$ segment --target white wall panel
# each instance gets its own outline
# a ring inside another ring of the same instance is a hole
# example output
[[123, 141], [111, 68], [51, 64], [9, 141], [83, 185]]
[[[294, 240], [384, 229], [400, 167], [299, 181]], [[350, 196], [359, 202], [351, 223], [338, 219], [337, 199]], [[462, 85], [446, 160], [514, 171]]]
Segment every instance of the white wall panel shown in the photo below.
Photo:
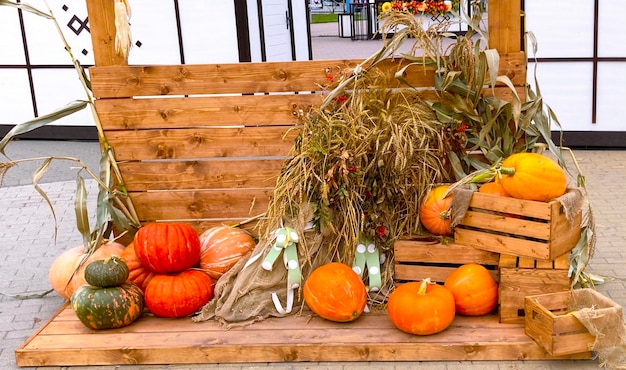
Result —
[[32, 119], [33, 114], [33, 109], [28, 80], [27, 72], [23, 69], [0, 69], [0, 124], [8, 124], [12, 125]]
[[602, 27], [599, 27], [598, 54], [599, 57], [626, 57], [626, 0], [601, 0], [599, 3], [599, 23]]
[[[33, 71], [33, 79], [34, 87], [38, 109], [40, 115], [47, 114], [64, 106], [74, 100], [85, 100], [86, 96], [83, 88], [78, 79], [76, 72], [72, 69], [37, 69]], [[87, 108], [83, 110], [54, 122], [53, 125], [79, 126], [93, 126], [93, 120], [90, 112]]]
[[210, 63], [235, 63], [239, 61], [235, 14], [233, 1], [184, 0], [179, 2], [180, 8], [185, 61], [187, 64]]
[[11, 9], [4, 6], [0, 11], [0, 65], [25, 64], [25, 60], [23, 44], [20, 29], [17, 9]]
[[626, 131], [626, 62], [601, 62], [598, 66], [597, 124], [592, 126], [592, 130], [605, 131]]
[[[562, 62], [543, 62], [538, 65], [537, 77], [544, 102], [550, 106], [556, 114], [564, 131], [572, 131], [591, 130], [592, 96], [592, 74], [593, 64], [589, 62], [566, 63]], [[535, 89], [533, 71], [534, 63], [529, 63], [528, 70], [528, 80]], [[555, 125], [554, 130], [558, 129]]]
[[525, 0], [526, 28], [534, 33], [538, 40], [539, 49], [537, 57], [593, 57], [593, 24], [594, 0], [573, 0], [569, 1], [555, 0]]
[[[86, 4], [84, 0], [50, 0], [48, 2], [65, 38], [69, 44], [75, 57], [84, 65], [93, 63], [93, 56], [90, 33], [86, 30], [88, 26], [86, 22], [87, 16]], [[51, 64], [72, 65], [71, 60], [59, 35], [52, 21], [24, 11], [24, 22], [31, 64]], [[41, 1], [31, 3], [42, 11], [47, 11], [45, 4]]]
[[132, 16], [130, 22], [133, 41], [131, 50], [129, 56], [129, 64], [133, 65], [148, 64], [181, 64], [179, 48], [178, 35], [175, 10], [173, 1], [134, 0], [130, 1]]

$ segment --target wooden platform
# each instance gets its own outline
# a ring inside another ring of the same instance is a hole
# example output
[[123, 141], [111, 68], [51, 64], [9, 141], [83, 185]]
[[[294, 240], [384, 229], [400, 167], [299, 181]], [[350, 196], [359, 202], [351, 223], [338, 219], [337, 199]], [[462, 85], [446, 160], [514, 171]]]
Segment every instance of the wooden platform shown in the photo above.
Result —
[[239, 362], [376, 361], [496, 360], [589, 359], [591, 354], [584, 353], [558, 357], [550, 356], [530, 338], [524, 334], [523, 326], [518, 324], [499, 324], [497, 314], [475, 318], [457, 317], [450, 328], [439, 334], [422, 337], [406, 334], [396, 329], [384, 313], [368, 313], [352, 323], [334, 323], [309, 315], [267, 320], [247, 327], [230, 330], [221, 329], [215, 322], [194, 323], [189, 319], [162, 319], [145, 315], [127, 328], [104, 331], [94, 331], [82, 326], [69, 306], [64, 306], [20, 347], [16, 351], [17, 366], [48, 366], [148, 364], [217, 363]]

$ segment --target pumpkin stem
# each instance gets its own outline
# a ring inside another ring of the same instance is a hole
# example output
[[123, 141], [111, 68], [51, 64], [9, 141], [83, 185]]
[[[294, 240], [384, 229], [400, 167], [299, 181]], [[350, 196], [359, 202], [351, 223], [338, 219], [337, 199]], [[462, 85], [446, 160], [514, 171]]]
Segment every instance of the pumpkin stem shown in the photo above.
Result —
[[507, 175], [512, 176], [516, 173], [515, 168], [511, 167], [502, 167], [498, 168], [498, 173]]
[[421, 283], [418, 292], [419, 295], [424, 295], [426, 294], [427, 286], [432, 283], [430, 278], [425, 278]]

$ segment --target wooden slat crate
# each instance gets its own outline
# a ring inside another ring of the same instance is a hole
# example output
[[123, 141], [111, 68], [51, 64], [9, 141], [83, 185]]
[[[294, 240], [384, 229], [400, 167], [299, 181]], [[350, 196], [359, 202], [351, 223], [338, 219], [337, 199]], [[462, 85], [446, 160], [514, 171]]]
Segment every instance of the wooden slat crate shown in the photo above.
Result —
[[302, 315], [268, 319], [246, 327], [225, 330], [215, 321], [195, 323], [188, 318], [166, 319], [145, 315], [129, 326], [118, 329], [95, 331], [83, 326], [69, 307], [65, 305], [15, 352], [17, 366], [145, 365], [149, 364], [222, 363], [294, 362], [375, 361], [531, 360], [536, 359], [589, 359], [591, 354], [585, 353], [563, 356], [552, 356], [525, 334], [523, 325], [500, 324], [496, 314], [477, 317], [457, 317], [449, 328], [438, 334], [426, 336], [409, 335], [395, 328], [385, 313], [371, 312], [350, 323], [338, 323], [324, 320], [305, 311]]
[[[622, 307], [593, 289], [586, 288], [563, 292], [528, 296], [525, 300], [526, 315], [525, 320], [525, 332], [549, 353], [555, 355], [563, 355], [586, 352], [593, 346], [596, 338], [588, 330], [576, 317], [570, 314], [572, 297], [583, 294], [593, 297], [594, 316], [600, 317], [604, 314], [616, 315], [623, 319]], [[584, 307], [575, 307], [579, 310]]]
[[458, 244], [444, 244], [435, 240], [412, 239], [408, 237], [394, 242], [394, 280], [398, 283], [413, 281], [420, 281], [429, 277], [434, 282], [443, 283], [448, 275], [455, 269], [463, 264], [470, 263], [477, 263], [486, 267], [492, 274], [495, 280], [499, 280], [497, 268], [499, 260], [499, 254]]
[[570, 251], [576, 244], [580, 237], [581, 214], [579, 211], [572, 224], [567, 220], [562, 206], [558, 201], [542, 202], [523, 200], [475, 192], [472, 196], [467, 213], [455, 230], [455, 242], [461, 244], [500, 253], [537, 259], [552, 260]]
[[559, 257], [553, 261], [537, 260], [527, 258], [501, 254], [499, 265], [500, 280], [499, 285], [499, 315], [501, 323], [523, 323], [525, 314], [524, 305], [526, 296], [547, 293], [566, 291], [570, 290], [570, 279], [568, 275], [569, 263], [567, 254]]

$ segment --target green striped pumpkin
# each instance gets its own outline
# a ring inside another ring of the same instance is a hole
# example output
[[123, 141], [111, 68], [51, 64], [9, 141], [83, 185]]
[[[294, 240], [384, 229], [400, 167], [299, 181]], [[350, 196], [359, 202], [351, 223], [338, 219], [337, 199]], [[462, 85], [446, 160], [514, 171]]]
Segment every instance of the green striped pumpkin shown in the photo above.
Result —
[[134, 283], [128, 282], [116, 287], [96, 287], [86, 284], [77, 289], [72, 295], [70, 299], [71, 306], [79, 319], [86, 327], [93, 329], [107, 329], [123, 327], [129, 325], [142, 315], [144, 308], [144, 299], [142, 290]]

